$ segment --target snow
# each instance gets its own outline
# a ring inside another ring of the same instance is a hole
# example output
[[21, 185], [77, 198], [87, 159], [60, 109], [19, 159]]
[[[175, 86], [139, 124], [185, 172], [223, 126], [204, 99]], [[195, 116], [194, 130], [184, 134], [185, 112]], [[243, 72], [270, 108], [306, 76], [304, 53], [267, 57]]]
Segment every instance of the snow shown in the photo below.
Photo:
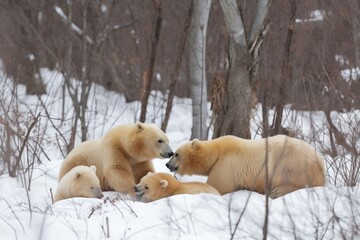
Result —
[[[41, 96], [41, 105], [38, 98], [26, 95], [24, 86], [16, 86], [19, 102], [16, 107], [28, 119], [40, 112], [42, 116], [37, 133], [45, 135], [43, 147], [51, 161], [40, 153], [41, 163], [33, 165], [31, 176], [28, 171], [20, 170], [18, 178], [11, 178], [6, 172], [0, 176], [0, 239], [132, 239], [207, 239], [263, 239], [263, 228], [266, 212], [266, 199], [264, 195], [248, 191], [239, 191], [221, 196], [208, 194], [190, 195], [179, 195], [149, 203], [137, 202], [115, 192], [106, 192], [103, 199], [74, 198], [60, 201], [52, 205], [51, 194], [57, 188], [57, 177], [63, 156], [60, 150], [65, 144], [59, 136], [61, 131], [68, 139], [73, 110], [68, 95], [63, 107], [61, 87], [64, 78], [59, 73], [43, 69], [41, 73], [46, 82], [48, 94]], [[328, 186], [300, 190], [275, 200], [269, 199], [269, 212], [268, 239], [353, 239], [359, 236], [358, 227], [360, 223], [360, 192], [358, 187], [344, 187], [341, 181], [337, 188], [329, 181]], [[116, 125], [136, 121], [140, 113], [140, 102], [125, 103], [125, 97], [96, 85], [91, 88], [87, 117], [89, 125], [89, 138], [99, 137]], [[320, 151], [324, 150], [324, 146], [329, 146], [328, 132], [326, 130], [324, 117], [321, 112], [293, 112], [290, 106], [286, 106], [284, 113], [284, 124], [305, 134], [301, 136]], [[191, 100], [175, 98], [167, 132], [172, 148], [176, 149], [179, 145], [188, 140], [191, 134]], [[158, 92], [152, 92], [148, 110], [148, 119], [159, 126], [164, 114], [165, 96]], [[13, 100], [9, 97], [14, 87], [11, 80], [1, 81], [0, 89], [3, 89], [2, 99], [12, 108]], [[261, 106], [256, 107], [251, 125], [254, 138], [258, 138], [261, 119]], [[353, 120], [359, 121], [359, 111], [348, 113], [332, 113], [333, 119]], [[165, 166], [166, 160], [155, 159], [154, 164], [156, 171], [169, 172]], [[192, 176], [182, 176], [181, 181], [206, 181], [206, 177]], [[327, 178], [332, 179], [336, 177], [330, 166]], [[348, 132], [354, 131], [347, 124], [341, 128]], [[74, 87], [79, 83], [72, 79]], [[58, 120], [64, 115], [65, 122]]]
[[340, 65], [341, 66], [346, 66], [350, 64], [349, 60], [344, 57], [343, 55], [337, 54], [335, 55], [335, 59]]
[[360, 78], [360, 68], [358, 67], [355, 68], [347, 69], [342, 70], [341, 73], [342, 78], [346, 81], [349, 82], [357, 80]]
[[310, 11], [309, 13], [309, 17], [305, 19], [296, 19], [295, 22], [298, 23], [315, 22], [319, 21], [323, 21], [326, 16], [326, 11], [324, 10], [317, 10], [313, 11]]

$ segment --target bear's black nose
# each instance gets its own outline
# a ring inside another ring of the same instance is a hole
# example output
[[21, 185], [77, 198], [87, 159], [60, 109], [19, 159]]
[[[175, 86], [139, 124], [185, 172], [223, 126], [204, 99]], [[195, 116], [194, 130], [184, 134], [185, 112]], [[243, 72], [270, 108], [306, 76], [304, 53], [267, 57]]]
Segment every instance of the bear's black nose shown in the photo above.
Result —
[[178, 170], [178, 167], [174, 165], [170, 164], [170, 161], [165, 164], [168, 169], [172, 172], [174, 172]]
[[138, 192], [138, 190], [137, 186], [134, 186], [134, 191], [137, 192]]
[[169, 152], [168, 155], [169, 158], [173, 156], [175, 154], [173, 152]]

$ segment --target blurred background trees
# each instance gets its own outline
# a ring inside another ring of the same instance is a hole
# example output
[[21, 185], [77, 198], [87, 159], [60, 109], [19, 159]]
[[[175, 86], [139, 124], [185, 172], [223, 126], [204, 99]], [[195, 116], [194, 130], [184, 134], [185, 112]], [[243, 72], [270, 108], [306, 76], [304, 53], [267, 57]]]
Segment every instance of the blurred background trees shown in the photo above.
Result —
[[[46, 92], [39, 69], [44, 68], [55, 69], [63, 73], [65, 79], [80, 79], [79, 85], [74, 85], [69, 81], [65, 81], [63, 90], [74, 95], [73, 103], [78, 114], [73, 120], [81, 122], [82, 139], [86, 140], [86, 121], [83, 117], [87, 107], [86, 96], [93, 83], [98, 83], [111, 90], [123, 93], [128, 101], [141, 100], [145, 77], [152, 78], [151, 87], [145, 90], [150, 94], [152, 90], [158, 90], [166, 95], [173, 80], [175, 65], [179, 64], [179, 68], [171, 94], [181, 97], [192, 97], [197, 96], [196, 92], [191, 94], [194, 64], [190, 63], [191, 56], [195, 51], [190, 41], [186, 41], [183, 61], [177, 61], [179, 49], [189, 8], [193, 2], [189, 0], [148, 1], [140, 0], [131, 1], [99, 0], [64, 1], [56, 0], [9, 0], [0, 2], [0, 54], [6, 74], [12, 77], [17, 83], [26, 85], [28, 94], [40, 95]], [[264, 120], [269, 110], [281, 105], [291, 104], [292, 108], [300, 110], [337, 111], [349, 111], [359, 109], [360, 97], [359, 67], [360, 61], [360, 3], [356, 0], [323, 0], [319, 1], [305, 0], [298, 1], [274, 0], [269, 8], [266, 24], [268, 28], [256, 53], [256, 57], [247, 67], [252, 79], [250, 85], [254, 97], [251, 104], [262, 103]], [[201, 63], [202, 84], [203, 88], [197, 95], [205, 94], [203, 99], [210, 99], [214, 116], [224, 110], [223, 100], [231, 95], [226, 87], [226, 72], [234, 66], [228, 59], [229, 33], [219, 1], [194, 0], [194, 4], [206, 2], [210, 7], [209, 18], [206, 25], [201, 24], [197, 29], [203, 38], [204, 45], [199, 45], [205, 62]], [[247, 36], [246, 47], [250, 54], [253, 49], [251, 31], [257, 10], [257, 1], [239, 0], [237, 5]], [[153, 51], [154, 24], [159, 16], [156, 6], [161, 2], [161, 23], [151, 77], [147, 75], [149, 64]], [[240, 134], [225, 126], [222, 131], [214, 131], [215, 135], [232, 134], [250, 137], [245, 134]], [[268, 127], [271, 134], [286, 133], [284, 129], [274, 123]], [[240, 98], [226, 100], [234, 105], [242, 103]], [[201, 128], [208, 129], [210, 123], [202, 121]], [[291, 44], [287, 41], [290, 27], [292, 32]], [[235, 116], [232, 126], [245, 124], [240, 120], [237, 124]], [[192, 136], [202, 138], [208, 137], [201, 133]], [[296, 4], [295, 16], [292, 4]], [[198, 115], [204, 119], [204, 112]], [[284, 63], [287, 72], [284, 76]], [[222, 117], [228, 118], [224, 113]]]

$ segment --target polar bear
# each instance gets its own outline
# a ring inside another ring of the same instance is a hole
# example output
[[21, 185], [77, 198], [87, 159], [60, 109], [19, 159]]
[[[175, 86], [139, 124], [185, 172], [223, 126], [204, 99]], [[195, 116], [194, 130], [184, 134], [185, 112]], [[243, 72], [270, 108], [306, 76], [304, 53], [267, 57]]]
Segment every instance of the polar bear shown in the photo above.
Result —
[[210, 193], [220, 195], [218, 191], [214, 188], [206, 183], [196, 182], [181, 182], [175, 179], [172, 175], [165, 173], [154, 173], [150, 172], [141, 179], [140, 183], [135, 186], [134, 189], [138, 200], [144, 202], [149, 202], [179, 194], [189, 194]]
[[166, 165], [172, 172], [191, 175], [195, 174], [208, 176], [207, 183], [216, 188], [222, 195], [231, 192], [242, 189], [251, 190], [264, 194], [268, 192], [271, 198], [276, 198], [299, 189], [307, 187], [324, 186], [326, 181], [325, 174], [325, 166], [324, 159], [317, 153], [313, 147], [301, 140], [282, 135], [278, 135], [265, 139], [249, 140], [240, 138], [233, 136], [224, 136], [213, 140], [205, 141], [200, 141], [196, 139], [183, 144], [176, 151], [174, 156], [170, 159]]
[[82, 165], [90, 166], [95, 165], [97, 169], [96, 173], [100, 181], [102, 191], [109, 191], [113, 190], [127, 194], [134, 198], [134, 185], [140, 181], [142, 177], [148, 173], [154, 171], [153, 165], [151, 160], [155, 158], [170, 158], [173, 154], [172, 150], [169, 144], [169, 140], [165, 133], [154, 124], [147, 124], [138, 122], [134, 124], [121, 125], [112, 129], [100, 139], [85, 141], [73, 149], [64, 160], [60, 169], [59, 178], [60, 179], [75, 166]]
[[104, 197], [100, 187], [100, 182], [96, 174], [96, 166], [76, 166], [66, 174], [60, 181], [57, 188], [53, 199], [54, 203], [61, 200], [74, 197], [100, 198]]

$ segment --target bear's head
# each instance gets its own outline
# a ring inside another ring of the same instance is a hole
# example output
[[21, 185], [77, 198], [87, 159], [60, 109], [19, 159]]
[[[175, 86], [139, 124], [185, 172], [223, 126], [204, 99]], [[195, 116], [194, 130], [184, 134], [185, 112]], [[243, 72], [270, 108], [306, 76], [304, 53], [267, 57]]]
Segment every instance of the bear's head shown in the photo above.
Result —
[[174, 155], [166, 164], [171, 172], [175, 172], [181, 175], [185, 174], [190, 175], [196, 174], [197, 175], [208, 175], [208, 172], [211, 167], [210, 165], [212, 160], [210, 159], [212, 156], [206, 153], [206, 150], [204, 146], [202, 146], [202, 141], [195, 139], [186, 143], [185, 143], [179, 147], [176, 151]]
[[174, 184], [176, 181], [170, 174], [162, 173], [154, 173], [150, 172], [142, 178], [139, 184], [137, 184], [134, 188], [137, 200], [144, 202], [149, 202], [164, 198], [172, 195]]
[[100, 187], [100, 182], [96, 174], [96, 167], [94, 166], [78, 166], [70, 170], [74, 172], [71, 174], [71, 178], [72, 177], [70, 185], [70, 195], [73, 197], [77, 197], [98, 198], [102, 198], [103, 194]]
[[173, 151], [169, 145], [169, 142], [168, 138], [164, 132], [154, 124], [149, 124], [138, 122], [134, 124], [135, 126], [133, 137], [131, 143], [131, 149], [130, 151], [135, 159], [138, 159], [142, 161], [147, 160], [151, 160], [155, 158], [169, 158], [173, 155]]

